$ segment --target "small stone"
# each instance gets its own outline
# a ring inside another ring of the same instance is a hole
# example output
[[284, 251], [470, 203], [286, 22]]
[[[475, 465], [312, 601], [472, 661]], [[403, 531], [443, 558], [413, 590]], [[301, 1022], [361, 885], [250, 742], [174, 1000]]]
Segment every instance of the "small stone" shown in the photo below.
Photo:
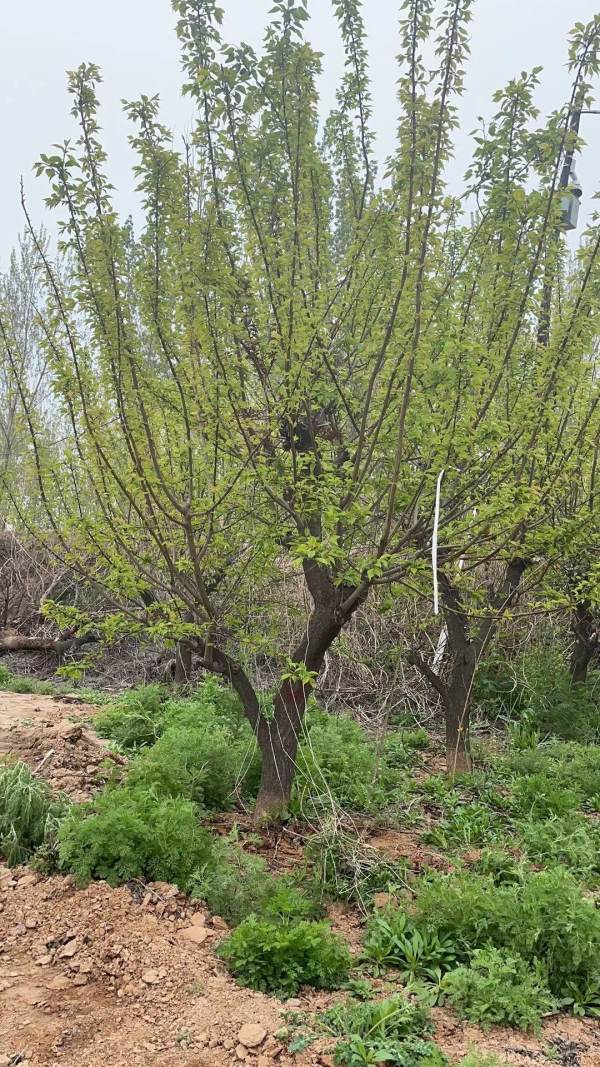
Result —
[[25, 921], [25, 925], [28, 930], [33, 930], [37, 929], [39, 924], [38, 920], [33, 917], [28, 917]]
[[52, 961], [52, 957], [49, 955], [44, 955], [37, 958], [34, 962], [39, 966], [48, 966]]
[[52, 979], [48, 984], [48, 988], [54, 990], [60, 991], [69, 988], [71, 984], [70, 979], [63, 975], [59, 975]]
[[57, 736], [72, 743], [74, 743], [82, 737], [83, 729], [80, 724], [65, 721], [57, 724], [55, 731]]
[[78, 974], [73, 981], [73, 985], [79, 987], [84, 986], [88, 984], [88, 980], [87, 976], [82, 974]]
[[200, 945], [204, 943], [210, 936], [210, 931], [203, 927], [198, 925], [193, 925], [179, 931], [179, 936], [184, 939], [195, 944]]
[[230, 930], [229, 929], [228, 925], [222, 917], [218, 916], [213, 916], [211, 922], [213, 927], [226, 931]]
[[67, 942], [59, 951], [56, 958], [63, 959], [69, 959], [76, 955], [78, 948], [77, 941], [74, 939]]
[[321, 1054], [319, 1058], [319, 1063], [324, 1067], [335, 1067], [335, 1062], [334, 1057], [326, 1054]]
[[239, 1043], [249, 1048], [257, 1048], [263, 1043], [267, 1036], [267, 1032], [265, 1028], [257, 1024], [248, 1023], [244, 1025], [240, 1030], [238, 1036]]
[[0, 1067], [9, 1067], [14, 1061], [14, 1057], [4, 1054], [0, 1054]]
[[192, 926], [205, 926], [206, 919], [205, 915], [201, 912], [195, 912], [191, 917], [190, 921]]
[[243, 1061], [248, 1058], [248, 1049], [242, 1044], [240, 1044], [236, 1047], [235, 1052], [237, 1059]]
[[302, 1001], [298, 998], [291, 998], [286, 1001], [286, 1007], [294, 1009], [300, 1008], [302, 1005]]
[[141, 977], [143, 982], [148, 985], [152, 985], [158, 983], [160, 979], [157, 971], [153, 969], [149, 969], [143, 973]]
[[22, 876], [19, 880], [17, 884], [19, 889], [28, 887], [37, 884], [39, 878], [37, 874], [30, 874]]

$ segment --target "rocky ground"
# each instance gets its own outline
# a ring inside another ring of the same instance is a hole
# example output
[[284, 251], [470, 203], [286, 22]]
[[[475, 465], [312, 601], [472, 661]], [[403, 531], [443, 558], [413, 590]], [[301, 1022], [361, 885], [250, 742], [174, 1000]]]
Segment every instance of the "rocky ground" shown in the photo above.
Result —
[[[68, 877], [43, 877], [24, 868], [0, 868], [0, 1067], [143, 1067], [231, 1067], [245, 1062], [250, 1067], [332, 1067], [331, 1051], [326, 1042], [315, 1043], [296, 1057], [289, 1053], [284, 1039], [287, 1013], [311, 1012], [324, 1008], [340, 995], [309, 993], [286, 1003], [237, 987], [213, 952], [226, 926], [168, 884], [135, 884], [115, 890], [100, 882], [79, 890]], [[95, 710], [52, 698], [0, 694], [0, 751], [18, 756], [59, 787], [81, 800], [102, 782], [107, 754], [85, 723]], [[509, 1064], [573, 1067], [600, 1067], [600, 1022], [561, 1016], [548, 1020], [539, 1039], [497, 1027], [488, 1034], [459, 1022], [447, 1011], [436, 1009], [437, 1041], [454, 1058], [473, 1048], [499, 1052]], [[358, 946], [360, 917], [339, 907], [331, 917], [352, 946]], [[410, 835], [386, 835], [380, 844], [400, 853], [411, 852]]]

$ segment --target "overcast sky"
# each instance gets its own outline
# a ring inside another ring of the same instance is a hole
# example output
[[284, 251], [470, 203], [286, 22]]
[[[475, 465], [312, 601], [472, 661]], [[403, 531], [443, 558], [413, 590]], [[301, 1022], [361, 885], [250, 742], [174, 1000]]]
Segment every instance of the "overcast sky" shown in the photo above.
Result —
[[[0, 121], [2, 149], [0, 167], [0, 268], [4, 267], [23, 224], [19, 200], [19, 179], [22, 174], [30, 207], [35, 221], [53, 224], [43, 206], [44, 180], [33, 177], [32, 165], [42, 152], [74, 133], [65, 86], [65, 72], [85, 60], [99, 64], [103, 72], [101, 123], [120, 209], [127, 213], [134, 209], [127, 124], [122, 116], [120, 100], [159, 92], [163, 105], [163, 119], [178, 136], [189, 130], [193, 117], [191, 103], [180, 96], [181, 77], [171, 0], [0, 0]], [[543, 112], [563, 104], [569, 89], [565, 65], [567, 32], [575, 21], [589, 21], [599, 0], [476, 0], [472, 28], [471, 57], [452, 181], [464, 170], [469, 154], [468, 134], [480, 114], [490, 114], [492, 92], [521, 70], [540, 64], [544, 67], [538, 101]], [[364, 9], [368, 26], [379, 155], [383, 158], [392, 149], [396, 119], [395, 83], [399, 0], [365, 0]], [[315, 47], [325, 53], [322, 93], [325, 108], [332, 102], [342, 65], [330, 0], [310, 0], [312, 20], [307, 34]], [[231, 41], [244, 39], [258, 47], [271, 0], [220, 0], [226, 12], [224, 35]], [[579, 171], [589, 212], [591, 195], [600, 187], [600, 117], [587, 116], [581, 129], [588, 143]]]

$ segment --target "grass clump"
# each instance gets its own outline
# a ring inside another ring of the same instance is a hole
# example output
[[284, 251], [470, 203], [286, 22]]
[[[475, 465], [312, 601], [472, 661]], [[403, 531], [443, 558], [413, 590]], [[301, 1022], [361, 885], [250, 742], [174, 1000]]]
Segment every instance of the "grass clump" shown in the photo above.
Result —
[[542, 967], [537, 961], [530, 963], [521, 957], [493, 947], [487, 947], [474, 952], [469, 964], [456, 968], [445, 975], [441, 983], [443, 994], [460, 1016], [481, 1025], [486, 1028], [493, 1024], [510, 1024], [525, 1030], [538, 1030], [542, 1016], [556, 1008], [557, 1002], [550, 992]]
[[[162, 797], [186, 797], [206, 810], [224, 810], [231, 807], [238, 792], [242, 792], [242, 775], [244, 754], [247, 750], [247, 739], [239, 741], [232, 730], [224, 726], [206, 723], [192, 728], [177, 724], [168, 728], [156, 743], [138, 755], [131, 764], [127, 779], [128, 787], [151, 791]], [[256, 785], [256, 776], [252, 775], [251, 787]]]
[[574, 686], [562, 657], [551, 649], [532, 649], [512, 664], [503, 659], [490, 660], [478, 669], [474, 690], [474, 699], [480, 710], [489, 718], [516, 720], [528, 729], [542, 736], [556, 737], [566, 741], [596, 742], [600, 737], [600, 709], [593, 679], [582, 685]]
[[320, 1022], [326, 1032], [340, 1038], [334, 1050], [334, 1061], [342, 1067], [353, 1067], [384, 1062], [402, 1067], [442, 1067], [447, 1061], [437, 1046], [427, 1038], [432, 1029], [428, 1012], [422, 1007], [398, 995], [384, 1000], [361, 1003], [350, 1000], [335, 1005], [320, 1016]]
[[14, 673], [3, 664], [0, 664], [0, 690], [19, 694], [52, 695], [56, 692], [56, 687], [50, 682], [37, 679], [33, 677], [15, 675]]
[[373, 971], [378, 974], [388, 967], [398, 969], [404, 979], [409, 981], [420, 980], [439, 982], [443, 974], [455, 965], [457, 957], [456, 950], [452, 939], [433, 930], [419, 929], [405, 912], [387, 908], [386, 911], [376, 911], [369, 920], [364, 946], [364, 956]]
[[435, 826], [423, 834], [423, 841], [444, 849], [480, 846], [498, 839], [503, 833], [503, 824], [498, 815], [484, 804], [475, 802], [469, 804], [460, 804]]
[[132, 689], [120, 695], [117, 700], [108, 704], [94, 719], [94, 727], [100, 736], [114, 742], [125, 752], [131, 754], [149, 745], [153, 745], [163, 731], [165, 722], [164, 703], [167, 695], [164, 687], [159, 685], [147, 685]]
[[549, 871], [524, 872], [521, 883], [495, 884], [492, 877], [462, 872], [446, 875], [434, 875], [417, 883], [413, 917], [418, 928], [426, 928], [453, 940], [459, 957], [489, 945], [523, 957], [533, 966], [538, 959], [547, 972], [550, 990], [557, 998], [563, 995], [568, 983], [581, 987], [600, 971], [600, 914], [593, 903], [583, 895], [581, 888], [569, 872], [557, 868]]
[[518, 779], [514, 783], [511, 794], [511, 806], [514, 813], [524, 817], [536, 819], [542, 819], [552, 816], [562, 816], [576, 810], [580, 805], [583, 798], [581, 793], [576, 787], [565, 785], [545, 773], [535, 773]]
[[545, 867], [557, 865], [568, 868], [577, 878], [587, 882], [595, 881], [600, 871], [600, 834], [598, 828], [590, 823], [583, 815], [573, 812], [563, 817], [553, 817], [543, 821], [531, 820], [520, 824], [519, 828], [526, 854], [530, 860]]
[[336, 989], [347, 980], [351, 965], [351, 959], [347, 946], [330, 928], [326, 922], [279, 922], [252, 915], [242, 922], [220, 946], [218, 952], [239, 984], [263, 992], [275, 994], [283, 998], [293, 996], [304, 984], [321, 989]]
[[299, 749], [294, 806], [301, 812], [317, 807], [330, 806], [332, 797], [336, 804], [349, 810], [369, 812], [383, 809], [389, 802], [388, 790], [392, 777], [383, 761], [379, 760], [375, 743], [369, 739], [359, 724], [347, 716], [333, 717], [314, 708], [308, 716], [308, 732]]
[[359, 836], [340, 830], [336, 824], [324, 826], [322, 830], [311, 838], [306, 850], [307, 861], [312, 865], [317, 894], [323, 900], [340, 900], [356, 904], [365, 912], [369, 909], [376, 893], [394, 893], [398, 888], [406, 885], [407, 869], [406, 862], [389, 859]]
[[148, 793], [115, 788], [106, 791], [93, 801], [73, 808], [60, 826], [58, 834], [60, 868], [72, 873], [81, 885], [93, 879], [105, 880], [113, 886], [135, 879], [171, 882], [186, 891], [193, 886], [195, 876], [212, 860], [212, 836], [198, 824], [198, 810], [194, 804], [181, 798], [157, 798]]
[[0, 852], [8, 865], [12, 866], [31, 861], [35, 854], [40, 852], [40, 858], [46, 867], [52, 868], [58, 828], [61, 819], [65, 817], [69, 804], [66, 797], [56, 796], [46, 782], [36, 778], [23, 762], [0, 764]]
[[246, 854], [242, 849], [229, 842], [216, 842], [212, 864], [203, 873], [194, 886], [193, 895], [202, 899], [212, 913], [223, 917], [230, 926], [236, 926], [253, 914], [276, 921], [290, 921], [315, 918], [322, 912], [318, 905], [289, 879], [271, 875], [263, 858]]

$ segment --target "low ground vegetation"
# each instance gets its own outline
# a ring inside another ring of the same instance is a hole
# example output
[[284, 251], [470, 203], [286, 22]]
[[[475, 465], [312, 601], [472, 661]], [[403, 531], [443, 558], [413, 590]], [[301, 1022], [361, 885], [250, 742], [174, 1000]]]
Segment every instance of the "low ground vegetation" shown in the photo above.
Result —
[[[210, 679], [191, 694], [155, 685], [133, 690], [108, 703], [93, 719], [97, 733], [127, 757], [127, 763], [90, 802], [76, 805], [55, 794], [23, 764], [5, 762], [0, 773], [0, 849], [8, 863], [26, 862], [72, 874], [79, 885], [100, 878], [115, 886], [135, 880], [171, 882], [203, 902], [231, 928], [217, 951], [239, 984], [287, 999], [305, 985], [323, 989], [346, 988], [351, 995], [326, 1013], [293, 1028], [298, 1049], [325, 1033], [336, 1038], [335, 1061], [341, 1067], [385, 1061], [410, 1067], [442, 1067], [446, 1060], [431, 1038], [428, 1008], [439, 1003], [485, 1028], [499, 1023], [537, 1032], [546, 1015], [563, 1010], [600, 1017], [600, 915], [590, 894], [599, 884], [600, 749], [590, 740], [512, 733], [502, 751], [485, 746], [475, 772], [453, 779], [426, 772], [430, 737], [422, 730], [395, 728], [384, 735], [371, 734], [347, 716], [327, 716], [314, 705], [307, 714], [299, 759], [299, 772], [289, 814], [305, 840], [304, 865], [288, 875], [273, 872], [253, 847], [261, 839], [235, 829], [225, 836], [211, 828], [215, 818], [235, 808], [242, 814], [258, 790], [261, 760], [248, 725], [231, 695]], [[391, 858], [372, 846], [362, 826], [406, 829], [430, 854], [450, 861], [451, 869], [415, 868], [409, 860]], [[327, 907], [336, 900], [362, 910], [365, 925], [361, 951], [352, 953], [326, 919]], [[399, 979], [405, 992], [381, 1001], [371, 985]], [[474, 1053], [463, 1067], [493, 1067]]]

